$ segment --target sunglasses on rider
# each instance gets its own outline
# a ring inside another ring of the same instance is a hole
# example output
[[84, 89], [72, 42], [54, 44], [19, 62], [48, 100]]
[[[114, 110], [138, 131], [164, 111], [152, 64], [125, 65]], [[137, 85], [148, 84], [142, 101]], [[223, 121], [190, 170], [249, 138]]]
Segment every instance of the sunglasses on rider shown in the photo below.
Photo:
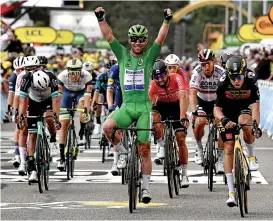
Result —
[[201, 66], [204, 67], [206, 67], [208, 64], [208, 66], [212, 63], [210, 62], [201, 62]]
[[157, 80], [162, 79], [164, 79], [167, 74], [168, 73], [161, 73], [159, 74], [155, 74], [153, 75], [153, 79]]
[[234, 81], [237, 79], [237, 80], [241, 80], [245, 78], [245, 76], [241, 74], [237, 74], [233, 75], [229, 75], [229, 78]]
[[176, 65], [168, 65], [168, 70], [173, 70], [171, 69], [177, 70], [178, 68], [178, 66]]
[[81, 71], [70, 71], [69, 74], [71, 76], [77, 76], [81, 74]]
[[132, 36], [134, 37], [130, 37], [130, 41], [133, 42], [137, 42], [142, 43], [146, 41], [148, 39], [146, 37], [142, 37]]

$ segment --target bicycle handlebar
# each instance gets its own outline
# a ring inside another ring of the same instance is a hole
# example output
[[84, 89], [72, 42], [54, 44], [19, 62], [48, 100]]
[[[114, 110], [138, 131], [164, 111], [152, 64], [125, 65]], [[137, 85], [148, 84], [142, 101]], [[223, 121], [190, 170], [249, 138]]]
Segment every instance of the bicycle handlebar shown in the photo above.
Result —
[[60, 111], [65, 111], [72, 112], [70, 111], [75, 112], [79, 112], [84, 113], [85, 109], [79, 108], [60, 108]]

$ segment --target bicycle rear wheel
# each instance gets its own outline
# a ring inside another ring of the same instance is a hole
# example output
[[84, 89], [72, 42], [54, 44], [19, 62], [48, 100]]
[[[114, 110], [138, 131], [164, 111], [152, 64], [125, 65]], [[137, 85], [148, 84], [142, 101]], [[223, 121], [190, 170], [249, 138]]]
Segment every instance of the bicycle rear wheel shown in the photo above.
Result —
[[45, 148], [45, 162], [44, 177], [44, 182], [45, 190], [49, 190], [48, 183], [49, 185], [49, 177], [50, 163], [49, 148], [47, 140], [45, 138], [44, 142], [45, 146], [44, 150]]
[[73, 137], [72, 142], [71, 157], [71, 162], [70, 175], [72, 179], [74, 175], [75, 162], [75, 158], [77, 153], [76, 154], [77, 143], [75, 130], [73, 128], [72, 132], [73, 134], [72, 139]]
[[38, 182], [39, 192], [42, 193], [43, 193], [44, 185], [44, 154], [43, 143], [43, 139], [41, 135], [39, 134], [37, 134], [36, 143], [36, 156], [37, 172]]
[[236, 196], [238, 199], [240, 211], [241, 217], [244, 217], [244, 184], [244, 179], [243, 175], [244, 175], [242, 171], [243, 169], [242, 160], [242, 156], [240, 150], [237, 148], [235, 152], [235, 170], [236, 188], [236, 192], [237, 192]]
[[213, 154], [215, 147], [214, 138], [215, 134], [214, 136], [214, 130], [213, 128], [210, 132], [209, 137], [208, 155], [209, 158], [208, 163], [208, 186], [210, 191], [214, 190], [213, 189], [213, 176], [214, 162], [215, 164], [214, 160], [214, 156]]

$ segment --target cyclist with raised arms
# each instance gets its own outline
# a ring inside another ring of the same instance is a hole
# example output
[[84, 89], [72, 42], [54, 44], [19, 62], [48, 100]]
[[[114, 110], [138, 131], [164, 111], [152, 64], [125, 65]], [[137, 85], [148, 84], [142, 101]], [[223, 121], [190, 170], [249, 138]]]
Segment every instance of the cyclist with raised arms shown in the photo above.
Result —
[[[220, 120], [220, 125], [222, 128], [220, 134], [224, 143], [224, 168], [227, 179], [227, 182], [229, 190], [229, 197], [226, 202], [228, 206], [232, 207], [236, 205], [236, 202], [234, 185], [233, 172], [232, 174], [234, 153], [235, 135], [234, 127], [238, 124], [245, 124], [250, 123], [256, 119], [258, 126], [260, 121], [260, 107], [259, 100], [260, 96], [258, 87], [254, 76], [248, 73], [246, 61], [240, 56], [233, 56], [227, 60], [226, 66], [227, 73], [221, 77], [218, 84], [216, 104], [214, 108], [214, 112], [216, 119]], [[249, 169], [252, 171], [258, 170], [259, 166], [254, 150], [255, 142], [255, 138], [259, 138], [262, 134], [260, 127], [254, 132], [252, 127], [243, 127], [243, 138], [247, 146], [248, 152]]]
[[[120, 71], [120, 82], [122, 93], [123, 103], [120, 109], [113, 112], [104, 123], [104, 130], [108, 140], [112, 142], [111, 139], [112, 129], [116, 126], [124, 128], [129, 127], [135, 120], [137, 128], [147, 129], [151, 129], [152, 122], [151, 115], [151, 111], [152, 105], [150, 101], [148, 93], [153, 65], [160, 52], [161, 46], [168, 34], [170, 21], [173, 15], [172, 11], [169, 9], [164, 9], [164, 22], [161, 27], [157, 37], [149, 50], [144, 50], [148, 40], [148, 30], [142, 25], [133, 25], [128, 32], [128, 41], [131, 47], [130, 50], [120, 44], [113, 34], [111, 29], [104, 18], [105, 11], [102, 7], [98, 7], [95, 11], [95, 14], [98, 19], [101, 31], [106, 39], [110, 44], [110, 46], [118, 60]], [[152, 164], [150, 152], [150, 131], [138, 131], [139, 152], [142, 159], [142, 176], [143, 180], [142, 193], [142, 203], [149, 203], [151, 199], [149, 188], [149, 183], [152, 170]], [[124, 147], [122, 145], [120, 141], [120, 134], [117, 133], [113, 144], [118, 146], [120, 152], [123, 152]], [[121, 156], [124, 160], [123, 168], [126, 167], [126, 157], [123, 153]]]
[[[179, 148], [179, 164], [182, 170], [180, 170], [182, 188], [187, 188], [189, 184], [187, 173], [188, 157], [188, 150], [186, 144], [186, 136], [187, 132], [188, 120], [186, 117], [187, 105], [187, 99], [186, 92], [183, 79], [180, 75], [168, 73], [167, 66], [163, 60], [157, 60], [154, 65], [152, 74], [153, 78], [149, 91], [149, 96], [153, 104], [153, 116], [154, 122], [163, 121], [168, 118], [171, 120], [181, 120], [181, 122], [173, 123], [173, 127], [175, 131], [176, 140]], [[159, 153], [161, 153], [161, 158], [165, 158], [164, 144], [165, 146], [164, 138], [164, 134], [163, 130], [164, 128], [164, 124], [155, 124], [156, 135], [157, 141], [159, 144]], [[161, 159], [157, 156], [154, 160], [156, 164], [162, 164]]]

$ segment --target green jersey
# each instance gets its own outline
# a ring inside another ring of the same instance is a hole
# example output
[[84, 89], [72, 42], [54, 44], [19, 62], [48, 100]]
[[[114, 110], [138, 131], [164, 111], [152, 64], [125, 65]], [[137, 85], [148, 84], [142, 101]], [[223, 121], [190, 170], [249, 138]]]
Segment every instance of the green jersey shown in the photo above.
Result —
[[117, 39], [114, 40], [110, 45], [111, 48], [118, 60], [120, 69], [119, 75], [120, 77], [120, 84], [122, 91], [123, 103], [145, 103], [150, 101], [148, 94], [149, 86], [151, 78], [152, 69], [155, 61], [160, 53], [161, 45], [159, 45], [154, 42], [150, 49], [143, 54], [142, 56], [138, 57], [132, 55], [130, 51], [119, 43]]

